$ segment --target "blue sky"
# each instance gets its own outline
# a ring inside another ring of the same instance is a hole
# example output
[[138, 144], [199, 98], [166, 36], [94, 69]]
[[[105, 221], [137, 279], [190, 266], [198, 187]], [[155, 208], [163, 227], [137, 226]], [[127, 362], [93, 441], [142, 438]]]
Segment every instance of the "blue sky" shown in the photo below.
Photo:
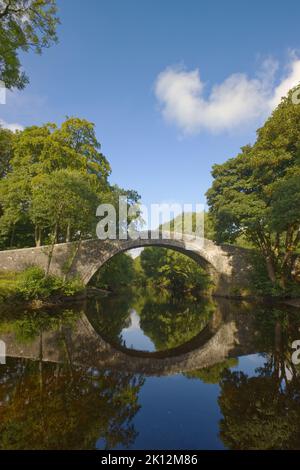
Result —
[[58, 30], [59, 44], [52, 47], [41, 56], [30, 54], [22, 55], [22, 62], [30, 80], [30, 85], [22, 92], [9, 94], [6, 105], [0, 106], [0, 119], [4, 125], [19, 124], [23, 126], [51, 121], [60, 123], [67, 114], [82, 117], [94, 121], [103, 152], [112, 164], [111, 182], [138, 190], [145, 204], [156, 202], [205, 203], [204, 195], [211, 183], [210, 171], [213, 164], [223, 162], [228, 158], [236, 155], [240, 147], [254, 140], [256, 128], [262, 123], [286, 88], [300, 81], [300, 62], [297, 57], [300, 46], [299, 26], [300, 2], [288, 0], [284, 2], [264, 1], [142, 0], [58, 0], [61, 24]]

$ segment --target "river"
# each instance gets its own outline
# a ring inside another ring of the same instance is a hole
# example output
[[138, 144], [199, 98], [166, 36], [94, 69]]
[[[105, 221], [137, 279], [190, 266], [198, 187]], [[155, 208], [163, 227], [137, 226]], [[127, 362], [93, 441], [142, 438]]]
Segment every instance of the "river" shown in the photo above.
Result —
[[8, 308], [1, 313], [0, 338], [6, 345], [6, 364], [0, 365], [0, 449], [270, 449], [300, 449], [300, 366], [295, 363], [293, 342], [300, 338], [300, 310], [292, 307], [216, 299], [173, 299], [163, 293], [145, 291], [134, 294], [129, 292], [62, 306], [54, 309], [24, 310]]

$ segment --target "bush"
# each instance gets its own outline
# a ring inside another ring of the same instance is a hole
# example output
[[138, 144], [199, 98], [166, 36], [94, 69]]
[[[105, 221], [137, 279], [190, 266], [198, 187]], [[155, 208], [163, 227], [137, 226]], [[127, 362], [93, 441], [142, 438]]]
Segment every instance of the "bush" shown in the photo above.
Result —
[[64, 281], [62, 278], [50, 275], [45, 276], [44, 272], [41, 268], [33, 266], [33, 267], [28, 268], [19, 275], [16, 288], [17, 295], [26, 300], [41, 299], [45, 299], [53, 295], [65, 295], [70, 296], [82, 290], [83, 290], [83, 284], [77, 279], [73, 279]]
[[63, 285], [62, 292], [65, 296], [71, 296], [84, 290], [84, 286], [82, 282], [79, 278], [74, 278], [64, 281]]
[[11, 296], [15, 294], [16, 279], [18, 274], [14, 272], [0, 272], [0, 303], [5, 301]]
[[251, 263], [252, 263], [251, 283], [250, 286], [254, 293], [259, 296], [282, 297], [299, 297], [300, 293], [300, 287], [298, 283], [291, 281], [283, 288], [280, 285], [280, 280], [278, 279], [275, 285], [269, 279], [264, 258], [258, 253], [252, 255]]

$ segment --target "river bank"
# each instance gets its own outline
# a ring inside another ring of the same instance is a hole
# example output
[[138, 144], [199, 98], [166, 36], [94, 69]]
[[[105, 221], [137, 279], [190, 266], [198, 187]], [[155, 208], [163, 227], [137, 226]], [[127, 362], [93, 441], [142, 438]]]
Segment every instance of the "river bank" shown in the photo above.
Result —
[[[38, 310], [44, 308], [59, 307], [83, 302], [88, 299], [95, 298], [93, 299], [116, 295], [116, 293], [103, 289], [91, 286], [87, 286], [86, 288], [72, 295], [51, 295], [45, 299], [39, 298], [26, 300], [18, 297], [19, 296], [11, 296], [5, 299], [4, 301], [0, 299], [0, 310], [13, 307], [19, 308], [22, 307], [32, 310]], [[238, 297], [232, 297], [232, 298], [216, 296], [208, 296], [204, 295], [200, 297], [206, 298], [210, 297], [241, 302], [267, 304], [271, 304], [281, 306], [285, 305], [297, 308], [300, 308], [300, 298], [291, 299], [274, 297], [260, 297], [256, 296]]]
[[[31, 267], [20, 273], [8, 272], [0, 273], [0, 307], [7, 306], [24, 306], [31, 309], [39, 309], [43, 307], [53, 307], [75, 302], [82, 301], [88, 298], [108, 295], [112, 293], [110, 289], [99, 288], [95, 286], [84, 286], [82, 282], [78, 279], [65, 279], [54, 276], [45, 276], [44, 271], [36, 267]], [[270, 303], [275, 304], [288, 305], [296, 307], [300, 307], [300, 297], [295, 297], [284, 295], [277, 296], [249, 295], [244, 296], [240, 295], [226, 296], [225, 298], [238, 301]], [[209, 294], [209, 297], [222, 297]], [[200, 297], [206, 297], [204, 291]]]

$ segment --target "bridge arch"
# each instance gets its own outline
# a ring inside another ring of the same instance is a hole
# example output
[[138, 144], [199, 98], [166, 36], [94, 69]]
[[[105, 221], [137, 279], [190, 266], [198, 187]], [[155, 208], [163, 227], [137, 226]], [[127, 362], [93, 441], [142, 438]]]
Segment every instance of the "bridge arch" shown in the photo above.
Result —
[[107, 262], [117, 255], [136, 248], [155, 247], [170, 249], [185, 255], [192, 259], [202, 267], [215, 279], [218, 277], [218, 267], [216, 264], [215, 260], [210, 258], [207, 248], [202, 249], [202, 242], [199, 240], [193, 240], [193, 241], [185, 239], [169, 239], [165, 238], [155, 239], [139, 239], [133, 240], [125, 240], [123, 242], [114, 243], [110, 243], [110, 248], [104, 253], [97, 253], [96, 256], [95, 262], [89, 264], [88, 269], [84, 272], [83, 277], [85, 283], [88, 283], [95, 273]]
[[230, 258], [227, 253], [211, 241], [206, 239], [202, 239], [189, 235], [185, 235], [167, 232], [161, 232], [157, 238], [152, 238], [148, 232], [142, 232], [139, 238], [135, 239], [129, 238], [125, 240], [93, 240], [82, 242], [80, 249], [71, 269], [72, 274], [79, 273], [85, 284], [87, 284], [95, 273], [109, 260], [117, 254], [133, 249], [150, 246], [162, 247], [175, 250], [186, 255], [194, 260], [204, 268], [210, 275], [213, 281], [215, 293], [222, 295], [229, 290], [227, 284], [232, 272], [232, 268]]
[[192, 236], [166, 232], [161, 232], [158, 239], [151, 237], [148, 232], [141, 232], [139, 238], [122, 240], [106, 240], [92, 239], [75, 242], [57, 244], [53, 246], [44, 246], [13, 250], [0, 251], [0, 271], [20, 271], [31, 265], [36, 265], [46, 270], [50, 260], [50, 274], [73, 277], [78, 275], [86, 285], [93, 275], [110, 259], [117, 254], [135, 248], [150, 246], [158, 246], [173, 249], [185, 254], [195, 260], [207, 270], [212, 277], [214, 284], [213, 294], [228, 297], [236, 296], [235, 292], [249, 285], [249, 274], [250, 266], [248, 260], [249, 250], [227, 245], [219, 246], [207, 239], [200, 239]]

